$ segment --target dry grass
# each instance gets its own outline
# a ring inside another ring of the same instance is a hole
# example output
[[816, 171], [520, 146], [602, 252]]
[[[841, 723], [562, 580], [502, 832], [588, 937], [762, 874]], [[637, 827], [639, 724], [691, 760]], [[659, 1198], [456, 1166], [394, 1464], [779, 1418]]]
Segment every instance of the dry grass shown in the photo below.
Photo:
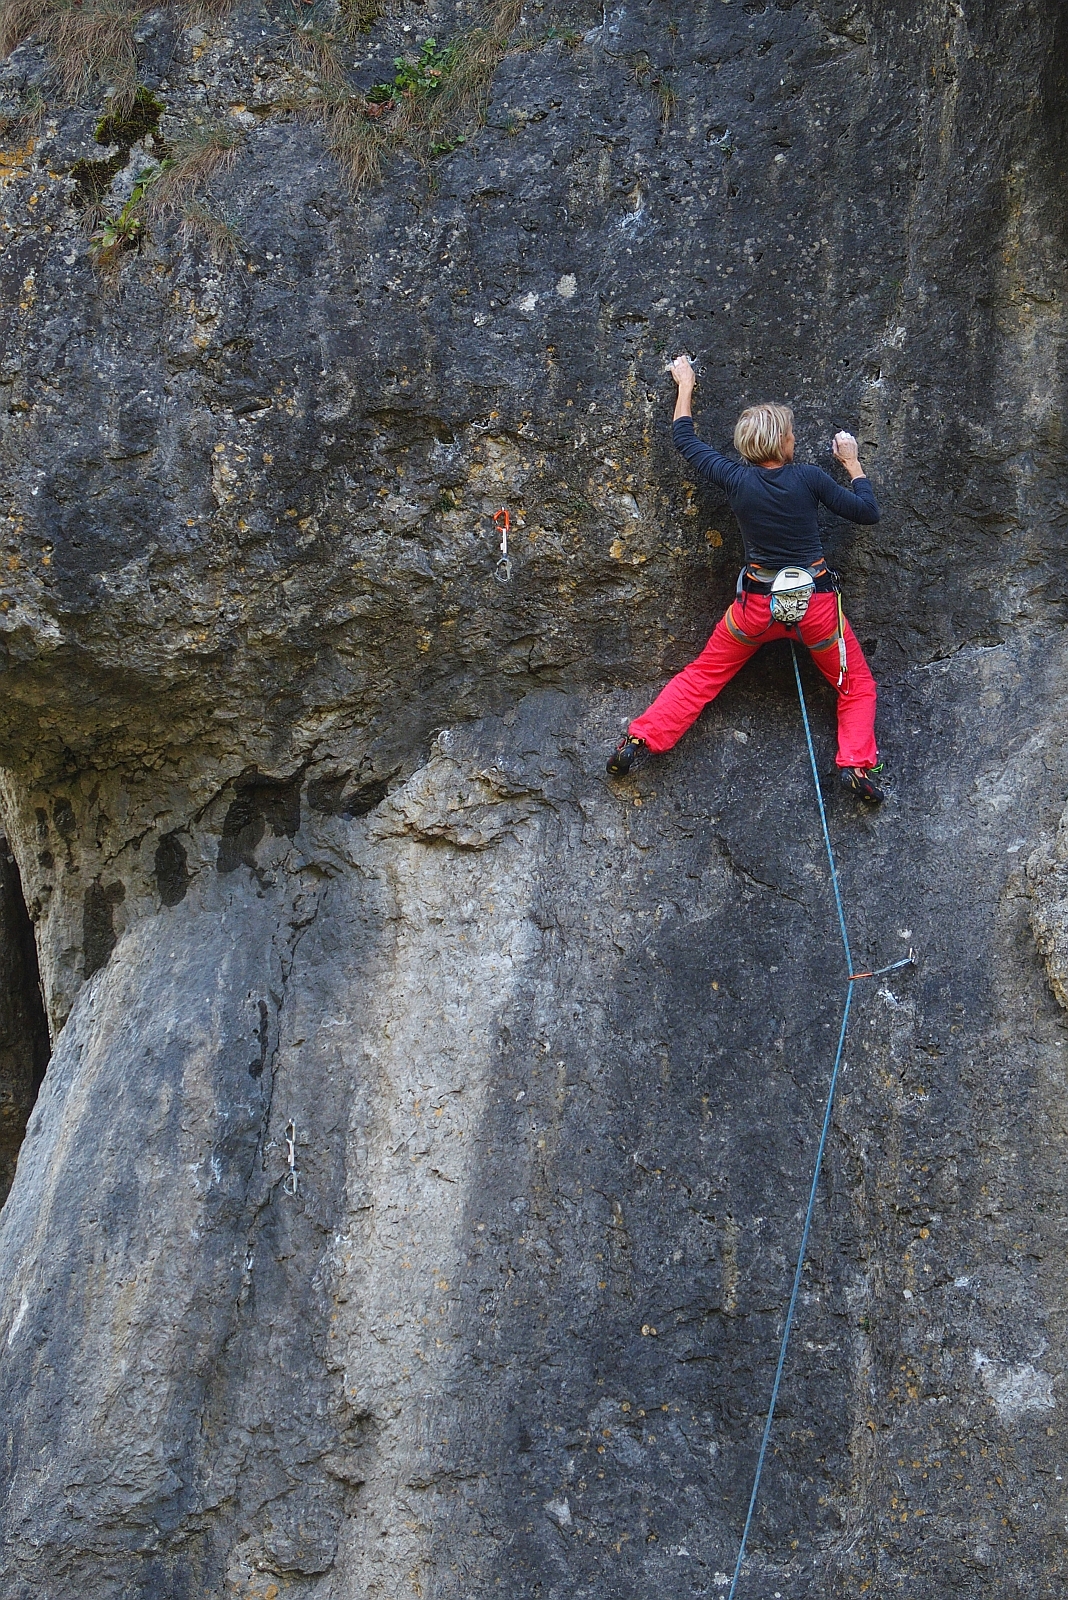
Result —
[[219, 215], [201, 202], [191, 202], [183, 208], [180, 232], [186, 244], [198, 239], [206, 243], [213, 260], [220, 262], [228, 256], [236, 256], [246, 247], [235, 225]]
[[486, 20], [483, 26], [472, 30], [458, 39], [455, 62], [436, 104], [440, 109], [442, 120], [450, 114], [477, 115], [479, 121], [484, 120], [486, 104], [494, 73], [508, 49], [510, 36], [520, 19], [522, 8], [521, 0], [494, 0], [486, 7]]
[[[225, 17], [233, 8], [233, 0], [183, 0], [180, 9], [181, 22], [186, 26], [207, 24]], [[146, 0], [143, 10], [151, 9]]]
[[387, 0], [340, 0], [339, 10], [345, 32], [350, 37], [367, 32], [380, 17], [385, 14], [388, 8]]
[[[484, 121], [491, 80], [521, 15], [521, 0], [488, 0], [482, 25], [453, 40], [453, 60], [438, 92], [401, 98], [377, 116], [363, 94], [351, 90], [330, 34], [310, 20], [294, 29], [296, 55], [317, 79], [314, 90], [293, 108], [318, 114], [325, 124], [328, 143], [355, 190], [380, 177], [386, 151], [403, 144], [422, 160], [462, 142], [465, 126]], [[127, 0], [0, 0], [0, 54], [7, 54], [26, 38], [35, 37], [49, 50], [66, 98], [76, 101], [97, 81], [108, 86], [111, 114], [120, 119], [132, 110], [138, 90], [134, 28], [142, 11]], [[226, 126], [202, 130], [177, 154], [174, 163], [153, 185], [144, 209], [156, 215], [176, 215], [191, 203], [195, 192], [215, 173], [231, 163], [244, 135]], [[340, 0], [341, 25], [349, 35], [366, 30], [391, 8], [391, 0]], [[188, 19], [217, 17], [229, 9], [232, 0], [185, 0], [181, 10]]]
[[437, 93], [407, 98], [388, 116], [395, 143], [403, 143], [420, 158], [427, 161], [436, 150], [460, 143], [472, 124], [481, 125], [485, 120], [489, 93], [496, 70], [509, 47], [509, 38], [521, 15], [521, 0], [492, 0], [485, 10], [485, 23], [449, 41], [453, 59]]
[[137, 62], [133, 33], [141, 11], [124, 0], [33, 0], [0, 0], [0, 55], [6, 55], [27, 38], [36, 37], [45, 45], [54, 63], [65, 95], [72, 100], [78, 99], [96, 80], [109, 87], [113, 107], [119, 112], [131, 104], [137, 88]]
[[0, 115], [0, 140], [11, 141], [34, 136], [39, 132], [46, 108], [44, 97], [36, 86], [31, 86], [21, 95], [21, 109], [14, 115]]
[[[330, 36], [310, 25], [295, 30], [298, 49], [319, 80], [310, 95], [291, 102], [291, 109], [320, 117], [325, 127], [327, 142], [354, 192], [380, 179], [386, 153], [403, 145], [422, 161], [463, 142], [464, 128], [483, 121], [492, 77], [508, 46], [509, 36], [520, 18], [522, 0], [490, 0], [484, 24], [450, 41], [451, 61], [438, 90], [425, 94], [403, 94], [385, 105], [371, 106], [364, 93], [350, 89]], [[354, 11], [351, 4], [343, 11], [348, 26]]]
[[323, 85], [301, 108], [318, 115], [324, 123], [328, 147], [338, 161], [353, 191], [380, 178], [384, 153], [403, 136], [397, 126], [385, 126], [368, 116], [366, 99], [346, 89]]
[[665, 125], [669, 122], [676, 111], [679, 103], [679, 96], [669, 75], [663, 74], [655, 78], [653, 85], [659, 106], [661, 120]]
[[486, 11], [486, 26], [505, 40], [519, 23], [523, 7], [522, 0], [488, 0]]
[[[97, 82], [108, 88], [113, 109], [121, 113], [132, 101], [137, 88], [138, 68], [133, 30], [149, 4], [138, 5], [129, 0], [0, 0], [0, 56], [6, 56], [19, 44], [32, 37], [44, 44], [55, 66], [64, 96], [74, 102]], [[217, 20], [231, 10], [233, 0], [183, 0], [179, 8], [184, 25]]]
[[175, 215], [191, 202], [197, 190], [203, 187], [211, 177], [231, 166], [245, 138], [244, 131], [226, 123], [199, 128], [182, 144], [177, 147], [172, 163], [153, 184], [146, 199], [146, 208], [150, 214], [159, 217]]
[[296, 27], [294, 31], [294, 49], [297, 63], [312, 72], [318, 83], [340, 90], [346, 83], [345, 70], [336, 53], [332, 36], [312, 22]]

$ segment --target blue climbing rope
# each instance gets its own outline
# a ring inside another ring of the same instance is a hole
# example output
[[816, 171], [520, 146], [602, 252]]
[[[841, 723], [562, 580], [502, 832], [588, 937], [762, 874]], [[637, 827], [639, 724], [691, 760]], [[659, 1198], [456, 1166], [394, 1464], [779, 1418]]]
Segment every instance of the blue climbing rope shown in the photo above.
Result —
[[778, 1360], [737, 1559], [727, 1600], [734, 1600], [746, 1553], [749, 1534], [757, 1501], [791, 1334], [817, 1195], [818, 1184], [830, 1128], [835, 1095], [844, 1048], [855, 982], [913, 964], [915, 958], [911, 949], [907, 958], [871, 972], [854, 972], [837, 870], [829, 833], [809, 719], [794, 643], [791, 639], [792, 661], [833, 890], [848, 979], [838, 1043], [831, 1076], [792, 1286], [781, 1339]]
[[791, 640], [791, 657], [799, 698], [808, 752], [818, 805], [825, 847], [828, 859], [842, 942], [846, 960], [848, 973], [852, 975], [853, 969], [851, 953], [836, 865], [830, 838], [806, 703], [801, 680], [795, 643]]
[[853, 991], [852, 984], [848, 989], [817, 1155], [815, 1163], [802, 1235], [780, 1348], [779, 1355], [750, 1498], [736, 1565], [727, 1600], [733, 1600], [740, 1577], [772, 1427], [779, 1390], [784, 1368], [802, 1276], [804, 1260], [815, 1204], [820, 1171], [830, 1126], [834, 1095], [843, 1051]]

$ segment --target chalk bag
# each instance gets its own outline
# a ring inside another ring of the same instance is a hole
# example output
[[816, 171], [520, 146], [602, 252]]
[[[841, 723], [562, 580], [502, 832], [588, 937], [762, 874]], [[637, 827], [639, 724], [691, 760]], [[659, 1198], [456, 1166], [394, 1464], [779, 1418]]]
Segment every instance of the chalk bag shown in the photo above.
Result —
[[786, 567], [778, 571], [771, 584], [770, 603], [771, 616], [774, 620], [788, 626], [798, 624], [804, 617], [815, 589], [815, 578], [808, 569], [797, 567]]

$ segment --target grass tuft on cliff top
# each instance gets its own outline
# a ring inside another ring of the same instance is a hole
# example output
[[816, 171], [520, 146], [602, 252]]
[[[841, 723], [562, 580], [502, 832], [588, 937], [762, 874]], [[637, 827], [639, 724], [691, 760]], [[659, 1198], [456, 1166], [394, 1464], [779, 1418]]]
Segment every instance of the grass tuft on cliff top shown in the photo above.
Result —
[[119, 0], [26, 0], [0, 0], [0, 55], [6, 55], [31, 36], [44, 43], [57, 70], [66, 97], [76, 100], [97, 80], [110, 85], [112, 106], [120, 112], [132, 104], [137, 91], [138, 66], [133, 32], [142, 10]]
[[[313, 80], [307, 92], [291, 96], [288, 108], [322, 118], [329, 146], [355, 190], [380, 177], [386, 152], [403, 146], [424, 163], [459, 148], [472, 127], [484, 123], [491, 82], [521, 17], [522, 0], [486, 0], [482, 24], [457, 35], [439, 50], [434, 40], [425, 41], [418, 59], [398, 58], [393, 81], [358, 90], [351, 84], [336, 48], [341, 37], [368, 30], [389, 8], [387, 0], [340, 0], [339, 33], [325, 30], [314, 17], [293, 27], [294, 57]], [[142, 102], [151, 101], [157, 118], [162, 109], [139, 83], [134, 31], [144, 9], [125, 0], [0, 0], [0, 54], [8, 54], [26, 39], [35, 38], [49, 51], [63, 94], [72, 102], [82, 98], [97, 83], [108, 87], [107, 114], [97, 131], [112, 123], [114, 140], [126, 150], [133, 139], [120, 136]], [[231, 164], [244, 134], [223, 124], [197, 131], [153, 177], [150, 198], [147, 184], [128, 221], [140, 231], [145, 214], [187, 216], [196, 193], [215, 172]], [[95, 222], [102, 217], [97, 202], [110, 183], [115, 163], [82, 162], [79, 177]], [[188, 0], [181, 10], [188, 21], [205, 20], [229, 10], [230, 0]], [[195, 229], [204, 223], [197, 213]]]

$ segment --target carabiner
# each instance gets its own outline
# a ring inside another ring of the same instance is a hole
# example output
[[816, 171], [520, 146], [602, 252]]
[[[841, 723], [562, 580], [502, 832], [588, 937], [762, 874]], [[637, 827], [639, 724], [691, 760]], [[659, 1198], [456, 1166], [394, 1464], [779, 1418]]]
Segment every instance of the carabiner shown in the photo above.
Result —
[[500, 556], [496, 564], [494, 575], [497, 582], [506, 583], [510, 581], [512, 573], [512, 565], [508, 552], [508, 537], [510, 530], [510, 515], [508, 510], [503, 507], [493, 515], [494, 528], [501, 534], [500, 551]]

